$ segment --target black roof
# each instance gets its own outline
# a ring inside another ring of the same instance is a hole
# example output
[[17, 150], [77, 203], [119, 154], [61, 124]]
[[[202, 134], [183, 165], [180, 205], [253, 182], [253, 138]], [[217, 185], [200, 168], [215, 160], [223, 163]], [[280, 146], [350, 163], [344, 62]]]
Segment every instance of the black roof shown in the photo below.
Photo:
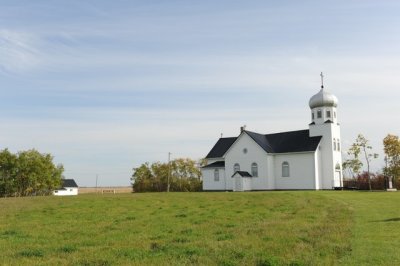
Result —
[[202, 167], [203, 168], [214, 168], [223, 167], [225, 166], [225, 162], [223, 161], [217, 161], [215, 162]]
[[232, 177], [235, 176], [236, 173], [243, 177], [252, 177], [252, 175], [246, 171], [236, 171], [232, 176]]
[[[261, 147], [268, 153], [281, 153], [298, 152], [315, 151], [320, 143], [322, 136], [310, 137], [309, 134], [309, 130], [297, 130], [299, 131], [281, 132], [282, 133], [266, 134], [266, 135], [253, 132], [249, 131], [243, 131], [246, 133]], [[220, 138], [214, 146], [206, 157], [207, 158], [221, 158], [236, 140], [237, 136], [232, 138]]]
[[221, 158], [230, 147], [236, 141], [237, 137], [230, 137], [228, 138], [220, 138], [211, 150], [206, 157], [207, 158]]
[[256, 141], [266, 152], [273, 153], [303, 152], [306, 151], [315, 151], [319, 144], [322, 137], [323, 136], [309, 137], [309, 130], [301, 130], [297, 131], [294, 131], [263, 135], [254, 132], [246, 131], [246, 133]]
[[75, 179], [62, 179], [62, 187], [78, 187], [78, 186], [74, 180]]

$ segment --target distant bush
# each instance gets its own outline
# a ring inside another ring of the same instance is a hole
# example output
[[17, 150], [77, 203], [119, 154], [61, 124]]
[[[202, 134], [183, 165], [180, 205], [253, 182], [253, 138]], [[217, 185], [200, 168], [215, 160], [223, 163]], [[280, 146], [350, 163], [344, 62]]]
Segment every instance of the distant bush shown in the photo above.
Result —
[[170, 191], [188, 192], [201, 191], [202, 189], [201, 173], [199, 169], [196, 165], [196, 162], [190, 159], [175, 159], [169, 163], [171, 164], [157, 162], [150, 164], [147, 162], [143, 164], [138, 168], [134, 168], [134, 172], [131, 179], [132, 181], [132, 187], [134, 192], [163, 192], [167, 191], [168, 183], [168, 175], [169, 177]]
[[[366, 172], [362, 172], [364, 173], [358, 175], [355, 177], [351, 179], [344, 179], [343, 182], [343, 187], [346, 188], [353, 188], [359, 190], [369, 190], [368, 179], [368, 173]], [[387, 179], [384, 175], [380, 174], [378, 174], [370, 173], [371, 181], [371, 186], [372, 190], [385, 190], [387, 187]], [[395, 188], [400, 189], [400, 182], [395, 183], [395, 181], [393, 181], [393, 188]]]

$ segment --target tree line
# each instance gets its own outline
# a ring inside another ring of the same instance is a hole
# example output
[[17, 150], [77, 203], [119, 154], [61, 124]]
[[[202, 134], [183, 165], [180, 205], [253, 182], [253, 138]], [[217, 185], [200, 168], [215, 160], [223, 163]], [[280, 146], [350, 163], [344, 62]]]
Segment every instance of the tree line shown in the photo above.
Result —
[[62, 174], [64, 170], [63, 165], [55, 165], [53, 162], [53, 157], [51, 154], [41, 153], [34, 149], [31, 150], [21, 151], [17, 153], [11, 153], [8, 149], [0, 150], [0, 197], [17, 196], [46, 195], [51, 194], [53, 190], [59, 188], [61, 184]]
[[[400, 176], [400, 141], [399, 136], [395, 135], [389, 134], [383, 139], [385, 165], [382, 170], [382, 174], [370, 174], [370, 165], [372, 160], [378, 158], [378, 154], [372, 152], [372, 147], [369, 143], [369, 140], [365, 138], [362, 134], [359, 134], [356, 139], [347, 152], [349, 158], [343, 162], [343, 169], [350, 173], [351, 179], [343, 181], [345, 182], [344, 186], [354, 186], [360, 189], [380, 189], [385, 188], [385, 184], [388, 180], [388, 178], [392, 178], [394, 187], [400, 184], [399, 180]], [[364, 161], [366, 165], [366, 171], [362, 172], [361, 171], [364, 165]]]
[[133, 174], [131, 179], [132, 183], [133, 192], [152, 192], [175, 191], [189, 192], [190, 191], [201, 191], [202, 189], [201, 172], [197, 165], [196, 161], [186, 158], [181, 158], [179, 159], [175, 159], [168, 163], [155, 162], [151, 164], [147, 162], [142, 164], [138, 167], [133, 169]]

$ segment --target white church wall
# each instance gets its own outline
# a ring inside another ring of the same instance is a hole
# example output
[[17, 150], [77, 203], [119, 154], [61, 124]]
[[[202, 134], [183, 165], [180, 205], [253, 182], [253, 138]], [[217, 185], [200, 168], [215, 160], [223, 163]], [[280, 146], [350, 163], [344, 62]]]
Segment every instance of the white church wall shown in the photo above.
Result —
[[229, 177], [228, 181], [226, 176], [224, 168], [216, 168], [217, 169], [219, 170], [219, 180], [215, 182], [214, 174], [215, 168], [207, 168], [202, 168], [201, 170], [203, 178], [203, 190], [226, 190], [227, 184], [227, 182], [231, 182]]
[[[251, 175], [251, 166], [253, 162], [257, 163], [258, 167], [258, 177], [251, 178], [251, 185], [253, 190], [261, 190], [268, 189], [268, 170], [267, 155], [265, 151], [249, 136], [245, 133], [242, 133], [236, 141], [230, 148], [227, 152], [225, 156], [225, 169], [227, 177], [231, 177], [234, 173], [233, 171], [235, 163], [239, 163], [241, 171], [248, 171]], [[232, 190], [232, 186], [233, 182], [230, 182], [231, 186], [227, 188]], [[244, 149], [248, 149], [246, 153], [244, 153]]]
[[314, 154], [314, 165], [315, 171], [314, 169], [315, 175], [315, 189], [317, 190], [322, 189], [322, 157], [320, 149], [320, 145], [319, 145]]
[[333, 135], [337, 142], [336, 150], [333, 151], [333, 162], [334, 172], [336, 172], [336, 165], [339, 165], [340, 168], [339, 173], [340, 171], [340, 178], [335, 184], [334, 182], [334, 187], [341, 187], [343, 186], [342, 163], [342, 157], [341, 150], [342, 146], [340, 132], [340, 126], [335, 124], [334, 124], [332, 128], [332, 135]]
[[272, 190], [276, 189], [275, 174], [276, 170], [275, 169], [275, 156], [273, 155], [268, 155], [267, 158], [267, 188], [268, 190]]
[[[276, 189], [315, 189], [315, 181], [314, 152], [310, 152], [306, 153], [286, 154], [275, 154], [275, 179]], [[289, 177], [282, 177], [282, 166], [283, 162], [289, 162]]]
[[[337, 140], [341, 141], [340, 140], [340, 126], [335, 123], [322, 123], [324, 124], [310, 125], [310, 136], [323, 136], [321, 140], [319, 153], [321, 153], [321, 170], [322, 168], [321, 178], [320, 189], [331, 189], [335, 186], [340, 186], [340, 184], [334, 184], [335, 167], [337, 163], [341, 166], [342, 162], [341, 153], [337, 148]], [[334, 138], [336, 141], [336, 151], [334, 148]]]

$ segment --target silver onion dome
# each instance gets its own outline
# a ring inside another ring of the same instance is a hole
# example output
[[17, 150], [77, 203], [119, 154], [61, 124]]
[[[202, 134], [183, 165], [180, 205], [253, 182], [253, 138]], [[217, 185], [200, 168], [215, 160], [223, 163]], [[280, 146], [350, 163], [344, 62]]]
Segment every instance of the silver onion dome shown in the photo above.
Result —
[[337, 107], [338, 100], [337, 97], [330, 93], [324, 90], [323, 85], [321, 89], [317, 94], [316, 94], [310, 98], [309, 105], [311, 109], [318, 107]]

